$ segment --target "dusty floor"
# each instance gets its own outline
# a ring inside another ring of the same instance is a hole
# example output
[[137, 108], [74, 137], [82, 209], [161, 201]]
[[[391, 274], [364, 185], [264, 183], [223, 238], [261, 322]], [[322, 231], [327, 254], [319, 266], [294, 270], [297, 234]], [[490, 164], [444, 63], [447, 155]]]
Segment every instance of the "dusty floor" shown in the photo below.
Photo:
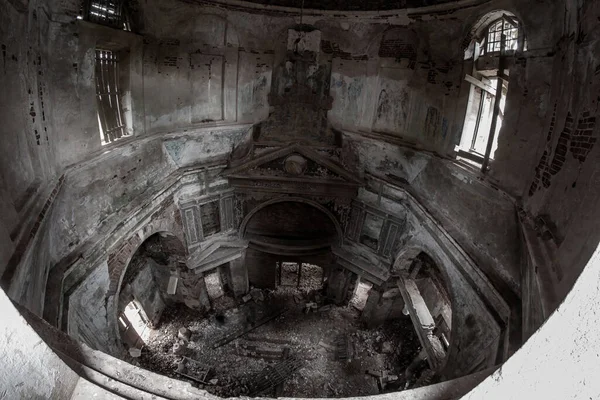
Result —
[[[162, 317], [162, 323], [159, 329], [153, 330], [138, 360], [141, 367], [180, 379], [188, 380], [176, 372], [178, 365], [185, 359], [188, 366], [196, 365], [185, 358], [197, 360], [200, 368], [213, 368], [214, 374], [206, 378], [211, 384], [202, 385], [208, 392], [225, 397], [252, 394], [252, 384], [264, 367], [281, 361], [255, 358], [256, 352], [247, 350], [259, 347], [262, 354], [276, 354], [285, 347], [289, 347], [289, 354], [298, 358], [304, 362], [303, 366], [274, 391], [265, 392], [262, 396], [333, 397], [370, 395], [379, 393], [376, 378], [366, 374], [366, 370], [383, 371], [401, 376], [406, 367], [418, 352], [420, 346], [409, 317], [389, 322], [379, 329], [365, 330], [359, 320], [359, 311], [351, 305], [346, 307], [333, 307], [327, 311], [304, 313], [305, 303], [319, 296], [317, 292], [281, 286], [275, 291], [263, 291], [264, 301], [251, 301], [236, 308], [234, 301], [226, 297], [220, 299], [219, 305], [233, 307], [225, 311], [204, 316], [182, 306], [167, 309]], [[212, 348], [215, 341], [231, 330], [259, 320], [263, 316], [283, 307], [289, 308], [287, 312], [255, 329], [249, 333], [220, 347]], [[351, 360], [336, 360], [335, 340], [345, 333], [353, 347]], [[172, 349], [177, 339], [177, 332], [182, 326], [191, 330], [191, 339], [184, 352], [179, 355], [173, 354]], [[392, 353], [383, 354], [382, 347], [385, 342], [387, 347], [391, 344]], [[189, 373], [195, 376], [199, 369], [189, 368]], [[224, 315], [224, 321], [219, 321], [218, 314]]]

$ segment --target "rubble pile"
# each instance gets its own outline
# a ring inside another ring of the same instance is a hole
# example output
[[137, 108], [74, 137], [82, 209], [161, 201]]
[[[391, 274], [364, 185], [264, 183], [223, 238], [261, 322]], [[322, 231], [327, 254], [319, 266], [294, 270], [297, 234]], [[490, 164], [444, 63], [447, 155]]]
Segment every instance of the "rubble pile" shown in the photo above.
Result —
[[[253, 380], [258, 374], [291, 357], [301, 360], [303, 366], [277, 385], [269, 395], [288, 397], [330, 397], [372, 395], [385, 391], [386, 382], [402, 381], [405, 369], [419, 351], [419, 343], [409, 318], [390, 321], [380, 328], [366, 330], [360, 320], [360, 312], [353, 306], [338, 307], [329, 303], [319, 290], [280, 286], [274, 291], [252, 289], [246, 298], [208, 315], [180, 307], [166, 309], [159, 329], [153, 330], [139, 357], [134, 362], [145, 368], [179, 379], [187, 380], [213, 394], [224, 397], [251, 395]], [[235, 330], [249, 329], [243, 335], [219, 347], [213, 346], [215, 339]], [[252, 321], [259, 321], [273, 312], [274, 306], [288, 310], [261, 326], [251, 327]], [[340, 337], [345, 345], [344, 357], [339, 358]]]

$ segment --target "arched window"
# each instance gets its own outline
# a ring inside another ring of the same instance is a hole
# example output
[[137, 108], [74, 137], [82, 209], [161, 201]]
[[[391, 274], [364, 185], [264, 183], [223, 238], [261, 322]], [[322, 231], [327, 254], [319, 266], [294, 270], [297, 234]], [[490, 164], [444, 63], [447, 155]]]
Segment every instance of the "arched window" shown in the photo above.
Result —
[[523, 28], [515, 16], [505, 11], [495, 11], [482, 17], [470, 32], [471, 42], [465, 52], [465, 62], [468, 72], [464, 78], [469, 84], [469, 93], [462, 135], [456, 149], [458, 158], [477, 165], [485, 172], [489, 164], [494, 158], [503, 121], [505, 108], [509, 88], [510, 64], [510, 59], [522, 51], [526, 50]]
[[518, 47], [519, 37], [519, 23], [514, 17], [504, 14], [503, 16], [490, 24], [487, 29], [487, 33], [485, 36], [484, 43], [480, 46], [482, 55], [489, 54], [500, 53], [502, 50], [507, 51], [516, 51]]

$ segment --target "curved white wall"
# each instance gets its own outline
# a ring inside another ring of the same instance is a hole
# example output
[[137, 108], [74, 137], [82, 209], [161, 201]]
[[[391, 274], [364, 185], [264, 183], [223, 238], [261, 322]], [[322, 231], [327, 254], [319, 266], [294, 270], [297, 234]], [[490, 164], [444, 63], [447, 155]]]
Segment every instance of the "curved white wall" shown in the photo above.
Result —
[[559, 400], [573, 399], [582, 400], [600, 399], [600, 245], [595, 252], [573, 288], [561, 305], [539, 330], [498, 370], [463, 398], [469, 400], [512, 400], [532, 399]]

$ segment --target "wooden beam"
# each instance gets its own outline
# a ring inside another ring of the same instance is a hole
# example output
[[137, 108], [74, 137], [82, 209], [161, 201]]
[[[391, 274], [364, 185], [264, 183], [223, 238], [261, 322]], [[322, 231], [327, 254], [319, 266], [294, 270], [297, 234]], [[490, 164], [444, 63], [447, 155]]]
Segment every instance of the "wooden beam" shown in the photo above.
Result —
[[465, 80], [466, 81], [483, 90], [489, 93], [494, 96], [496, 95], [496, 89], [489, 85], [488, 85], [472, 76], [466, 73]]

